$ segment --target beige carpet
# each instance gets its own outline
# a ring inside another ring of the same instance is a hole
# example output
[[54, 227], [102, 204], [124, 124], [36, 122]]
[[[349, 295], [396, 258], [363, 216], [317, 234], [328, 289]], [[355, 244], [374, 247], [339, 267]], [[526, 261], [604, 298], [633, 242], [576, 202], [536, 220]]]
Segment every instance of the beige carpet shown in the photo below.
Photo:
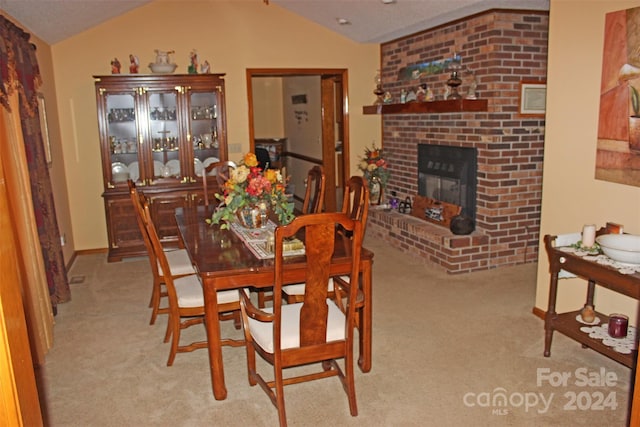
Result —
[[[289, 426], [565, 426], [625, 426], [631, 370], [556, 333], [550, 358], [543, 358], [543, 322], [531, 313], [534, 300], [536, 267], [532, 264], [464, 275], [450, 275], [421, 264], [382, 243], [367, 240], [366, 246], [375, 252], [374, 279], [373, 370], [365, 375], [356, 368], [356, 382], [359, 416], [350, 417], [346, 397], [336, 377], [284, 388]], [[42, 371], [48, 420], [50, 426], [277, 426], [277, 414], [263, 390], [247, 383], [244, 348], [223, 348], [228, 397], [225, 401], [213, 400], [206, 350], [177, 355], [173, 368], [166, 366], [169, 345], [162, 343], [165, 321], [163, 317], [155, 326], [148, 326], [151, 276], [146, 258], [108, 264], [104, 255], [79, 255], [68, 277], [85, 276], [84, 283], [72, 285], [72, 302], [60, 305], [55, 328], [55, 344]], [[550, 386], [548, 380], [538, 385], [537, 370], [547, 370], [553, 380], [561, 374], [570, 375], [565, 385]], [[596, 385], [601, 372], [614, 377], [613, 386]], [[204, 328], [193, 328], [185, 337], [204, 337]], [[225, 323], [222, 334], [240, 336], [240, 332]], [[595, 382], [584, 385], [581, 381], [581, 372], [587, 372]], [[508, 399], [501, 407], [500, 396]]]

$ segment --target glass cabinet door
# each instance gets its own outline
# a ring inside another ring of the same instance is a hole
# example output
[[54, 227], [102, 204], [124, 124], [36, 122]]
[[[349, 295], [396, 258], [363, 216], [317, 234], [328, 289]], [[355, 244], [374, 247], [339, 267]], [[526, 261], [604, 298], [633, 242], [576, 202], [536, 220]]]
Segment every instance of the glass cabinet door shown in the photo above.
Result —
[[140, 182], [141, 178], [138, 166], [143, 163], [139, 150], [138, 137], [139, 131], [136, 119], [136, 98], [134, 92], [123, 93], [113, 92], [106, 92], [104, 96], [107, 130], [108, 146], [111, 169], [106, 171], [107, 181], [110, 186], [125, 185], [129, 178], [136, 182]]
[[220, 95], [216, 90], [202, 91], [190, 90], [188, 93], [190, 114], [189, 121], [191, 140], [190, 148], [192, 149], [193, 172], [194, 174], [193, 179], [200, 179], [203, 169], [212, 163], [220, 161], [223, 157], [221, 153], [221, 138], [224, 136], [219, 134], [219, 111]]
[[150, 160], [147, 173], [151, 184], [170, 181], [182, 180], [185, 173], [180, 162], [180, 146], [179, 135], [181, 135], [178, 118], [177, 91], [148, 91], [148, 111]]

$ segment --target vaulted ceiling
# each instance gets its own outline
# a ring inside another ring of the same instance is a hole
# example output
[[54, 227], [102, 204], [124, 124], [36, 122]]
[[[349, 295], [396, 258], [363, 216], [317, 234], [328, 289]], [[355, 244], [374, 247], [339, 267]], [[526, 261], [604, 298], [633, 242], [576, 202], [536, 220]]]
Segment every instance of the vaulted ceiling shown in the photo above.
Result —
[[[266, 7], [281, 7], [357, 42], [364, 43], [381, 43], [424, 30], [476, 13], [496, 8], [509, 9], [549, 10], [549, 0], [268, 0], [241, 0], [263, 2]], [[0, 0], [0, 8], [19, 21], [27, 30], [49, 44], [53, 44], [84, 31], [96, 25], [153, 1], [178, 1], [176, 0]]]

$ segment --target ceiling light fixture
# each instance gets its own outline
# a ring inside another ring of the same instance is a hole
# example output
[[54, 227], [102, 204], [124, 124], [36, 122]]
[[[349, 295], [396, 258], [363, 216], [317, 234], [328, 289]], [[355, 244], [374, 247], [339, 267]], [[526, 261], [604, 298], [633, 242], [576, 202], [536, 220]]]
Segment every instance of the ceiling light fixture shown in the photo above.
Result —
[[392, 4], [396, 3], [396, 0], [381, 0], [382, 3], [386, 5], [387, 4]]
[[344, 18], [336, 18], [337, 23], [340, 25], [350, 25], [351, 23], [348, 19]]

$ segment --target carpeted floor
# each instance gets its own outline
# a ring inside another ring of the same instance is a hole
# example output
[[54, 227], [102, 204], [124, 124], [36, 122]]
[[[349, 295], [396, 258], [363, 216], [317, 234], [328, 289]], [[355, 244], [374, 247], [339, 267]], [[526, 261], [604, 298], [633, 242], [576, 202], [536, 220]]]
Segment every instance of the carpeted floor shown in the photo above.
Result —
[[[336, 377], [284, 388], [289, 426], [604, 426], [626, 426], [631, 370], [557, 333], [554, 335], [551, 358], [543, 358], [543, 322], [531, 313], [534, 302], [536, 266], [532, 264], [454, 276], [421, 264], [383, 243], [368, 240], [365, 245], [375, 252], [374, 293], [373, 370], [365, 375], [356, 368], [356, 381], [359, 415], [351, 418], [346, 397]], [[71, 279], [84, 276], [84, 282], [72, 285], [72, 301], [58, 307], [54, 346], [41, 373], [49, 426], [277, 426], [277, 412], [266, 395], [259, 387], [248, 386], [244, 348], [223, 348], [228, 399], [217, 402], [212, 396], [206, 349], [178, 355], [173, 367], [167, 367], [168, 345], [162, 342], [166, 322], [164, 316], [153, 326], [148, 325], [151, 276], [146, 258], [107, 264], [105, 255], [79, 255], [68, 275]], [[191, 328], [183, 338], [204, 338], [204, 328]], [[222, 325], [223, 335], [242, 337], [230, 324]], [[609, 386], [599, 383], [607, 375]]]

